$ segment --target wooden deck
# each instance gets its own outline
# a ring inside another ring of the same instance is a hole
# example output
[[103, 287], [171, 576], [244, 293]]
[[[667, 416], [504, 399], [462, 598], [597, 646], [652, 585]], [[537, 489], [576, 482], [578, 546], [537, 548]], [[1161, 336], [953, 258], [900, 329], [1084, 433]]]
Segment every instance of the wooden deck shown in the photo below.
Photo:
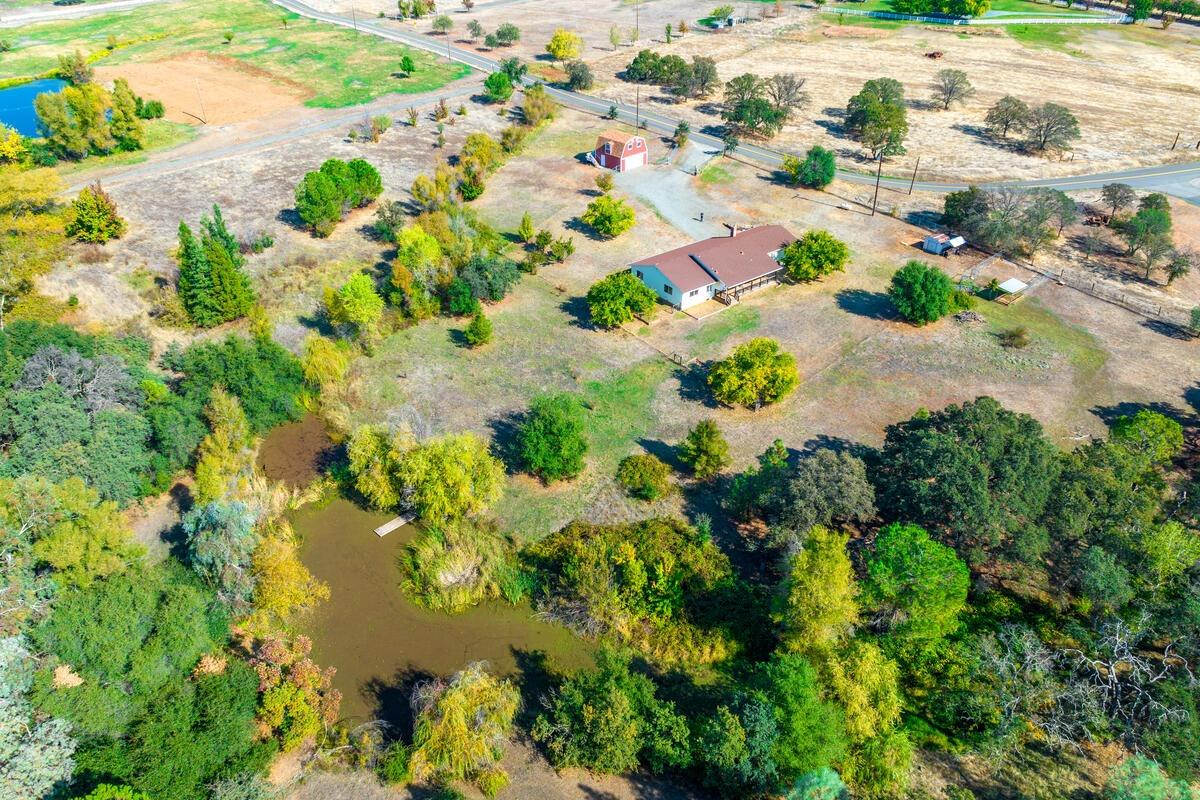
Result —
[[377, 536], [382, 537], [393, 531], [410, 523], [415, 518], [415, 514], [408, 513], [398, 516], [386, 523], [374, 529], [374, 532]]

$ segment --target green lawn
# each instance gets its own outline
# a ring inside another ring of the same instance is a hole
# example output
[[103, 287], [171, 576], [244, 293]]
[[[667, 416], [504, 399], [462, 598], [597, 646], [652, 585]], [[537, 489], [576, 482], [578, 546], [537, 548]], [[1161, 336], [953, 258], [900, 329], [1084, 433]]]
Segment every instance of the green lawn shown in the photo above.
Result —
[[118, 152], [107, 156], [91, 157], [79, 162], [62, 161], [58, 163], [57, 172], [66, 180], [75, 180], [80, 174], [104, 167], [126, 166], [144, 162], [152, 152], [173, 148], [193, 140], [198, 134], [197, 129], [191, 125], [163, 120], [153, 120], [146, 123], [146, 137], [143, 150], [128, 152]]
[[721, 349], [721, 345], [731, 336], [750, 332], [758, 328], [760, 324], [760, 313], [757, 308], [744, 305], [736, 305], [721, 312], [710, 318], [703, 321], [700, 326], [685, 337], [697, 347], [697, 356], [704, 357], [712, 356]]
[[[153, 5], [126, 12], [26, 26], [5, 31], [3, 36], [14, 44], [13, 50], [0, 56], [0, 75], [38, 75], [54, 68], [58, 54], [78, 49], [107, 64], [152, 61], [190, 52], [200, 52], [232, 58], [310, 90], [309, 106], [340, 107], [364, 103], [391, 92], [418, 93], [433, 90], [470, 72], [467, 66], [446, 63], [429, 53], [302, 18], [262, 0], [189, 0], [169, 6], [169, 13]], [[398, 63], [407, 53], [418, 67], [411, 76], [399, 76]], [[223, 43], [226, 31], [234, 35], [230, 44]]]
[[1032, 25], [1008, 25], [1003, 28], [1012, 38], [1029, 47], [1053, 49], [1072, 55], [1081, 56], [1086, 54], [1075, 46], [1085, 32], [1075, 25], [1056, 25], [1034, 24]]
[[730, 172], [715, 162], [710, 162], [700, 172], [699, 178], [702, 183], [709, 184], [725, 184], [733, 181], [733, 177]]

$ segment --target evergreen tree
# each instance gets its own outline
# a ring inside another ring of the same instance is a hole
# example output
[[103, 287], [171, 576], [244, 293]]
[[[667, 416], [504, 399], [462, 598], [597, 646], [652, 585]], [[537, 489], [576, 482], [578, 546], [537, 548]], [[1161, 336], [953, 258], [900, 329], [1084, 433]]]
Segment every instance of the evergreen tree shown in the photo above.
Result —
[[119, 148], [126, 151], [141, 150], [144, 146], [144, 125], [137, 112], [137, 99], [126, 80], [118, 77], [114, 83], [111, 113], [109, 120], [110, 131]]
[[201, 238], [202, 246], [210, 271], [214, 304], [222, 322], [239, 318], [247, 314], [256, 298], [248, 276], [243, 269], [245, 259], [241, 253], [237, 240], [228, 230], [219, 207], [214, 204], [212, 217], [204, 217], [201, 222]]
[[202, 327], [210, 327], [220, 322], [220, 313], [215, 302], [212, 272], [203, 246], [185, 223], [181, 221], [179, 229], [179, 246], [177, 254], [179, 274], [177, 291], [180, 301], [193, 322]]

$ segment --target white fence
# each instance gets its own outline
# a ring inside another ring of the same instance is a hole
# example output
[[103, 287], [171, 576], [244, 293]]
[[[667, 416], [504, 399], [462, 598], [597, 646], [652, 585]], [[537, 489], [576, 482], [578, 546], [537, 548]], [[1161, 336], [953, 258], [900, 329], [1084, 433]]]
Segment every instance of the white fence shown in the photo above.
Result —
[[839, 6], [827, 9], [827, 13], [845, 14], [882, 19], [908, 21], [944, 25], [1001, 25], [1024, 24], [1126, 24], [1132, 22], [1132, 18], [1126, 15], [1089, 16], [1085, 15], [1033, 17], [998, 17], [976, 18], [937, 17], [914, 15], [892, 12], [845, 8]]

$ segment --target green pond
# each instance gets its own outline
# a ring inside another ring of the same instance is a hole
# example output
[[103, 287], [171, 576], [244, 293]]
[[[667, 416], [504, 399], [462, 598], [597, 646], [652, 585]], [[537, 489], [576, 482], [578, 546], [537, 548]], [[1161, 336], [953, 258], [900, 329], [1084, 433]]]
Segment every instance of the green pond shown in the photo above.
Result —
[[[297, 623], [299, 628], [313, 639], [313, 656], [319, 665], [336, 667], [335, 687], [343, 693], [342, 716], [357, 719], [378, 717], [404, 727], [408, 720], [408, 694], [414, 682], [435, 675], [449, 675], [471, 661], [486, 660], [495, 672], [520, 678], [528, 698], [544, 680], [546, 668], [571, 669], [590, 663], [591, 647], [560, 626], [536, 620], [531, 607], [489, 602], [456, 617], [420, 609], [400, 591], [397, 557], [419, 531], [410, 524], [379, 538], [372, 532], [392, 515], [366, 510], [341, 497], [324, 506], [303, 509], [292, 516], [293, 524], [302, 541], [301, 558], [312, 573], [330, 586], [330, 598]], [[312, 419], [276, 429], [264, 444], [262, 466], [272, 478], [295, 480], [303, 477], [302, 464], [318, 465], [329, 449], [328, 439], [314, 436]]]

